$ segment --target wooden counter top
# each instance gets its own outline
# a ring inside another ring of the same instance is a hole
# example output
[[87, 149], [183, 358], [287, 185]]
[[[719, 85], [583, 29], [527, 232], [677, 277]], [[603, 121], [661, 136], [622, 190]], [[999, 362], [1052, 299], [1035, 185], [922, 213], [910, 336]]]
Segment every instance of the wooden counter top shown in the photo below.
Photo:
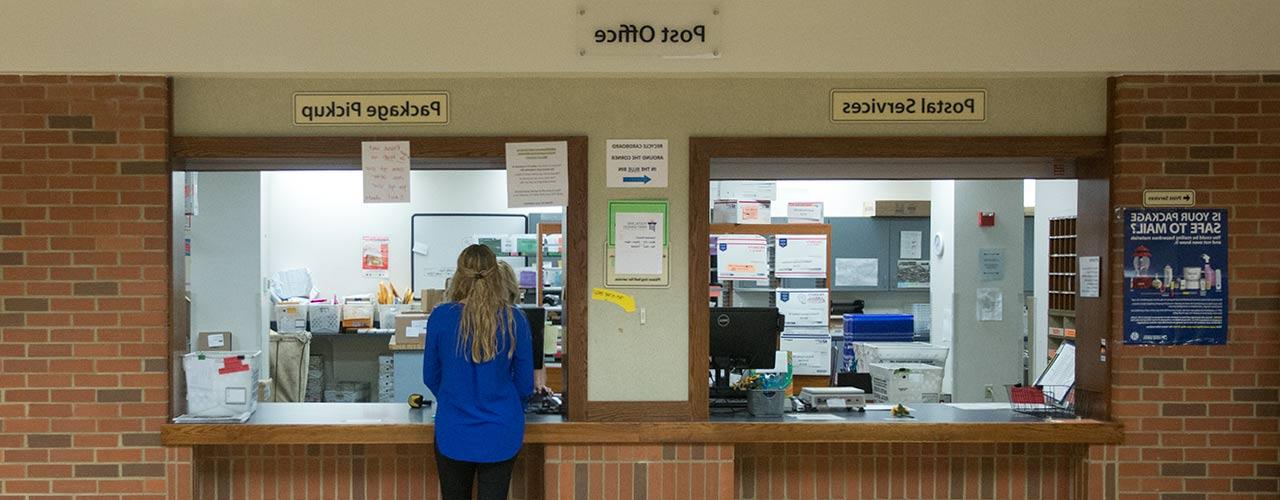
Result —
[[[566, 422], [557, 416], [528, 415], [526, 443], [587, 444], [620, 443], [748, 443], [771, 442], [924, 442], [1120, 444], [1123, 436], [1121, 424], [1091, 420], [1042, 420], [1004, 410], [969, 411], [936, 405], [916, 405], [916, 419], [891, 419], [885, 412], [849, 413], [837, 421], [798, 421], [788, 417], [780, 419], [757, 419], [745, 416], [712, 417], [709, 422], [645, 422], [642, 426], [616, 422]], [[247, 424], [166, 424], [162, 429], [162, 443], [173, 446], [252, 444], [400, 444], [431, 443], [434, 432], [429, 412], [411, 410], [399, 403], [266, 403]]]

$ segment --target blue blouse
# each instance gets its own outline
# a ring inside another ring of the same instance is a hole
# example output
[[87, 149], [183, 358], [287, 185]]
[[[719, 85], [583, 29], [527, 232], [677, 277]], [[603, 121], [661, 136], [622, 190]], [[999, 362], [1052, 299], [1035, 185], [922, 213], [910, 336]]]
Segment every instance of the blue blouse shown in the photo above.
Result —
[[513, 458], [522, 446], [524, 432], [524, 417], [523, 404], [533, 393], [533, 370], [530, 326], [521, 311], [512, 310], [515, 327], [515, 349], [511, 358], [507, 357], [509, 342], [505, 335], [505, 321], [498, 321], [497, 349], [498, 355], [484, 363], [471, 362], [469, 346], [458, 350], [459, 328], [463, 304], [452, 302], [439, 305], [429, 314], [424, 348], [423, 380], [436, 399], [435, 432], [436, 446], [442, 454], [454, 460], [487, 463], [500, 462]]

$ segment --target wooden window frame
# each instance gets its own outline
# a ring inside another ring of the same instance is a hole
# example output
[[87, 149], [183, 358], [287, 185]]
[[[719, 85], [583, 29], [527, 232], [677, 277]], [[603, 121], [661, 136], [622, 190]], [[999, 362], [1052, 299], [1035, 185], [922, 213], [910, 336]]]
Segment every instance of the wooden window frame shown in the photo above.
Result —
[[[567, 145], [569, 203], [565, 210], [566, 238], [567, 244], [564, 294], [565, 336], [566, 355], [563, 364], [567, 380], [566, 418], [572, 421], [585, 421], [588, 415], [587, 388], [587, 276], [588, 254], [586, 245], [588, 228], [587, 206], [588, 194], [587, 138], [582, 136], [398, 137], [170, 137], [170, 172], [186, 171], [190, 163], [199, 162], [200, 171], [259, 171], [316, 169], [298, 165], [297, 161], [316, 160], [352, 162], [348, 165], [323, 164], [320, 169], [358, 169], [363, 141], [408, 141], [413, 159], [464, 160], [473, 159], [504, 160], [506, 143], [565, 141]], [[189, 339], [189, 321], [183, 302], [184, 293], [180, 265], [174, 265], [171, 274], [170, 324], [169, 353], [185, 352]], [[171, 366], [171, 392], [182, 384], [181, 365]], [[171, 230], [179, 218], [172, 215], [182, 208], [180, 204], [169, 211]], [[171, 253], [176, 242], [170, 241]], [[172, 229], [168, 237], [174, 238]]]
[[[709, 187], [712, 161], [716, 159], [838, 159], [843, 160], [906, 159], [1034, 158], [1074, 162], [1078, 182], [1078, 250], [1081, 255], [1096, 255], [1102, 258], [1100, 283], [1110, 283], [1107, 262], [1111, 249], [1110, 216], [1110, 182], [1111, 166], [1107, 136], [1015, 136], [949, 137], [693, 137], [689, 143], [689, 227], [688, 260], [689, 374], [688, 385], [689, 419], [703, 422], [709, 418], [707, 389], [709, 311], [706, 298], [709, 285], [709, 260], [705, 243], [710, 236]], [[1097, 299], [1078, 299], [1076, 315], [1077, 325], [1077, 405], [1082, 416], [1103, 420], [1109, 419], [1110, 367], [1101, 357], [1103, 343], [1109, 338], [1111, 305], [1109, 293], [1104, 293]]]

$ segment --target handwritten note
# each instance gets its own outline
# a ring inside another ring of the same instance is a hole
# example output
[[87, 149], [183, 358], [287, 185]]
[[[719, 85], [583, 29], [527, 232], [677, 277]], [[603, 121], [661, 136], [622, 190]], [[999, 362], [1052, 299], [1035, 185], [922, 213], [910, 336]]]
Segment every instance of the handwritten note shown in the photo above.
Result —
[[395, 141], [393, 142], [362, 142], [363, 193], [365, 203], [406, 203], [410, 201], [409, 188], [410, 156], [409, 141]]

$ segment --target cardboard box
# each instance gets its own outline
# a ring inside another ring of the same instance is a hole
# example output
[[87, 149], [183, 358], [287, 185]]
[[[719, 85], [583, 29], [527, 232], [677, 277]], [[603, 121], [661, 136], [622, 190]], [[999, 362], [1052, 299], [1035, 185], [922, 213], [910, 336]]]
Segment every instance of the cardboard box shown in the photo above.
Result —
[[232, 332], [201, 332], [198, 334], [197, 351], [233, 351]]
[[879, 217], [925, 217], [930, 215], [930, 202], [926, 200], [922, 201], [906, 200], [875, 200], [871, 216]]
[[395, 317], [395, 343], [400, 346], [407, 345], [420, 345], [424, 343], [426, 335], [426, 330], [427, 314], [402, 314]]
[[351, 303], [343, 304], [342, 309], [342, 317], [341, 324], [344, 329], [366, 329], [375, 327], [373, 323], [375, 308], [374, 304], [369, 302], [362, 302], [360, 303]]
[[430, 313], [436, 305], [447, 301], [445, 298], [445, 290], [441, 289], [422, 289], [419, 297], [421, 301], [422, 311], [426, 313]]
[[788, 222], [793, 224], [800, 223], [821, 224], [824, 220], [824, 204], [821, 202], [789, 202], [787, 217]]
[[276, 331], [281, 333], [307, 331], [307, 318], [308, 304], [304, 303], [283, 303], [275, 305], [273, 318], [276, 320]]
[[770, 202], [766, 201], [726, 200], [716, 200], [713, 206], [712, 223], [753, 224], [771, 224]]

